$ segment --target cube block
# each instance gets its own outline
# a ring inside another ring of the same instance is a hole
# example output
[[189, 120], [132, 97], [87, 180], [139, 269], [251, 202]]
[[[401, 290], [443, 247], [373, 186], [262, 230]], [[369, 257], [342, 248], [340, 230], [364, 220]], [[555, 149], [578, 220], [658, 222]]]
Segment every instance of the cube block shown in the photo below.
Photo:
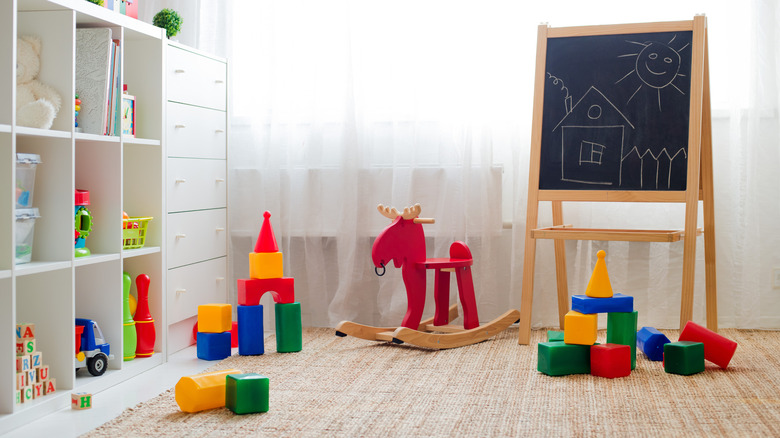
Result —
[[182, 411], [191, 413], [225, 406], [226, 382], [226, 376], [233, 374], [241, 374], [242, 372], [236, 369], [223, 370], [205, 373], [182, 377], [175, 386], [175, 399], [179, 407]]
[[262, 296], [267, 292], [272, 294], [274, 302], [279, 303], [290, 303], [294, 302], [294, 278], [288, 277], [279, 277], [281, 278], [261, 279], [241, 279], [237, 280], [238, 305], [258, 305]]
[[231, 333], [229, 331], [221, 333], [211, 333], [197, 332], [197, 358], [205, 360], [220, 360], [231, 356]]
[[637, 347], [642, 350], [649, 360], [654, 361], [663, 361], [664, 344], [672, 342], [663, 333], [652, 327], [642, 327], [637, 333]]
[[704, 351], [705, 359], [725, 369], [728, 365], [734, 354], [737, 347], [737, 343], [722, 336], [706, 328], [691, 321], [688, 321], [682, 331], [679, 338], [680, 341], [685, 341], [702, 342], [704, 345]]
[[38, 381], [44, 381], [49, 379], [49, 373], [50, 369], [49, 366], [42, 366], [36, 369], [36, 376]]
[[283, 353], [286, 352], [297, 352], [302, 350], [302, 332], [301, 311], [300, 302], [293, 303], [276, 303], [275, 308], [276, 328], [277, 352]]
[[256, 253], [254, 252], [249, 254], [249, 262], [250, 278], [256, 279], [283, 278], [283, 254], [280, 252], [264, 252]]
[[31, 364], [30, 355], [25, 355], [21, 356], [16, 356], [16, 372], [25, 372], [31, 369]]
[[17, 339], [16, 346], [16, 355], [20, 356], [28, 354], [31, 354], [35, 352], [36, 343], [34, 338], [26, 338], [22, 339]]
[[700, 342], [681, 341], [664, 344], [664, 368], [667, 373], [686, 375], [690, 375], [704, 371], [704, 344]]
[[56, 379], [52, 378], [44, 381], [44, 393], [48, 395], [48, 394], [53, 393], [56, 391]]
[[25, 403], [32, 401], [34, 397], [33, 398], [34, 391], [32, 385], [27, 385], [29, 386], [25, 386], [22, 390], [22, 402]]
[[590, 354], [591, 346], [583, 345], [568, 344], [558, 341], [538, 343], [538, 361], [537, 370], [550, 376], [558, 376], [572, 374], [586, 374], [590, 373]]
[[597, 334], [597, 314], [586, 315], [576, 311], [571, 310], [565, 315], [564, 326], [564, 342], [567, 344], [592, 345], [596, 342]]
[[263, 305], [245, 306], [239, 305], [237, 309], [238, 313], [238, 351], [239, 355], [259, 355], [264, 354], [264, 334], [263, 311]]
[[17, 372], [15, 376], [16, 376], [15, 381], [16, 382], [15, 387], [16, 390], [20, 390], [24, 387], [26, 386], [26, 373], [24, 372]]
[[217, 333], [230, 332], [232, 328], [232, 308], [230, 304], [216, 303], [198, 305], [198, 331], [205, 333]]
[[571, 309], [584, 314], [618, 312], [633, 312], [633, 297], [615, 292], [611, 297], [603, 298], [589, 297], [585, 295], [573, 295]]
[[564, 332], [549, 330], [547, 332], [547, 340], [548, 342], [559, 341], [564, 341]]
[[631, 348], [627, 345], [606, 343], [602, 345], [592, 345], [590, 351], [591, 369], [590, 373], [595, 376], [611, 378], [624, 377], [630, 375], [631, 371]]
[[17, 324], [16, 327], [16, 335], [17, 339], [35, 338], [35, 328], [34, 324]]
[[90, 409], [92, 406], [92, 393], [80, 392], [78, 393], [71, 393], [71, 408], [77, 410]]
[[37, 351], [30, 354], [30, 364], [33, 369], [39, 368], [43, 365], [42, 360], [42, 353]]
[[608, 313], [607, 336], [607, 343], [627, 345], [631, 348], [631, 369], [633, 370], [636, 365], [636, 341], [638, 314], [637, 310], [630, 312], [616, 312]]
[[236, 414], [260, 413], [269, 411], [269, 378], [255, 373], [248, 373], [244, 374], [236, 374], [228, 375], [226, 382], [225, 406]]

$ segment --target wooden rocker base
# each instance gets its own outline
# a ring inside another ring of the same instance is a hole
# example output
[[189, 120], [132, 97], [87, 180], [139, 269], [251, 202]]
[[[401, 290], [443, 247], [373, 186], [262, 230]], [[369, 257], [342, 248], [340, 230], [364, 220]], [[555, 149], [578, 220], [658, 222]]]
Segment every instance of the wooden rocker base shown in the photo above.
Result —
[[[433, 349], [443, 349], [456, 348], [481, 342], [494, 336], [519, 320], [520, 312], [516, 310], [509, 310], [502, 315], [486, 324], [466, 331], [463, 326], [451, 325], [433, 326], [433, 317], [422, 321], [417, 330], [404, 327], [377, 327], [364, 325], [348, 321], [343, 321], [337, 326], [335, 335], [342, 337], [352, 336], [367, 340], [391, 342], [398, 344], [408, 343], [415, 346]], [[458, 317], [458, 306], [456, 302], [449, 309], [449, 320], [452, 321]]]

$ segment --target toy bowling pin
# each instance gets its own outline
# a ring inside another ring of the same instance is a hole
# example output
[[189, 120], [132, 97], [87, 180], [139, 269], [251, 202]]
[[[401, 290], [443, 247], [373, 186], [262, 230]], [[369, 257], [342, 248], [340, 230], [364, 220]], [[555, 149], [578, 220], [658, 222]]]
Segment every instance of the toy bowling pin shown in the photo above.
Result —
[[136, 354], [137, 337], [136, 333], [135, 322], [130, 312], [129, 299], [132, 280], [129, 274], [123, 271], [123, 357], [126, 362], [135, 358]]
[[141, 274], [136, 278], [136, 282], [138, 297], [138, 301], [135, 316], [135, 329], [137, 333], [137, 345], [135, 353], [138, 357], [148, 357], [153, 355], [156, 338], [156, 334], [154, 324], [154, 320], [150, 314], [148, 296], [148, 292], [150, 281], [149, 275]]

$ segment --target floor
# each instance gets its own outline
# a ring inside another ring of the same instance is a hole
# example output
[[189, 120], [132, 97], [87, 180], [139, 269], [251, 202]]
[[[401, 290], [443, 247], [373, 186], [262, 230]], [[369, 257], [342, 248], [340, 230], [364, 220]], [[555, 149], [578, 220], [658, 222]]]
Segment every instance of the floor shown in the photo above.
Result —
[[76, 437], [97, 427], [119, 415], [126, 409], [155, 396], [174, 386], [183, 375], [197, 374], [215, 363], [197, 359], [195, 347], [191, 346], [171, 355], [165, 363], [133, 378], [94, 395], [92, 409], [80, 411], [64, 408], [29, 424], [14, 430], [3, 436], [24, 438], [44, 436]]

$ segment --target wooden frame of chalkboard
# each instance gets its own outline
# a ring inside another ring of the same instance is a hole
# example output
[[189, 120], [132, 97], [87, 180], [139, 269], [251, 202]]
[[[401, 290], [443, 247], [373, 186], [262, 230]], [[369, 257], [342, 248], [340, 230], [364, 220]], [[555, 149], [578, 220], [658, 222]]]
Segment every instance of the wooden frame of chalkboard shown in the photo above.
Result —
[[[717, 331], [717, 315], [711, 121], [706, 17], [698, 15], [687, 21], [553, 28], [543, 24], [538, 27], [537, 56], [525, 242], [519, 344], [528, 344], [530, 335], [536, 249], [536, 239], [554, 239], [560, 328], [569, 309], [564, 240], [585, 240], [667, 242], [684, 241], [680, 328], [692, 317], [696, 239], [683, 237], [704, 234], [707, 327]], [[562, 204], [569, 201], [588, 202], [623, 202], [686, 203], [683, 230], [585, 229], [564, 225]], [[540, 201], [551, 201], [553, 225], [549, 227], [537, 228]], [[702, 200], [704, 229], [697, 228], [698, 204]]]

